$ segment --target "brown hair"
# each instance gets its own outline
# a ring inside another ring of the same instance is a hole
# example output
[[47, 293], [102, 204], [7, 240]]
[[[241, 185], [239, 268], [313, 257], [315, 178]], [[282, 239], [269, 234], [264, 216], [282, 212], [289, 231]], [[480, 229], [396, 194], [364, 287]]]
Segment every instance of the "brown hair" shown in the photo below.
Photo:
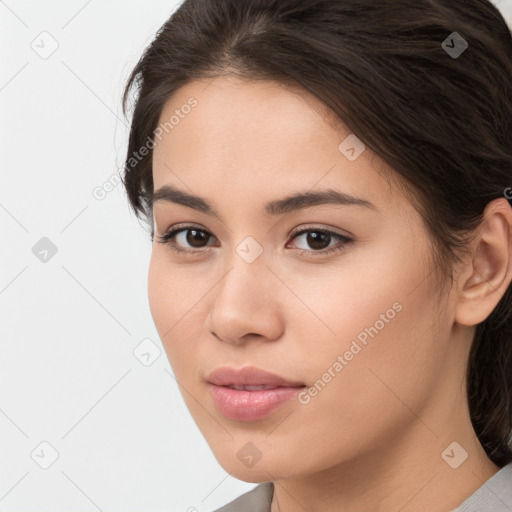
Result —
[[[423, 218], [436, 248], [435, 255], [444, 274], [450, 276], [453, 263], [467, 246], [466, 235], [480, 224], [487, 202], [505, 195], [511, 201], [512, 183], [512, 33], [497, 8], [487, 0], [185, 0], [160, 29], [129, 76], [123, 98], [123, 111], [126, 117], [132, 89], [136, 89], [123, 182], [136, 217], [144, 216], [153, 231], [151, 195], [153, 190], [151, 145], [164, 104], [176, 90], [193, 80], [233, 74], [250, 80], [267, 79], [302, 87], [320, 99], [363, 143], [390, 165], [416, 200], [415, 206]], [[494, 311], [476, 329], [467, 370], [468, 403], [473, 427], [489, 458], [500, 467], [512, 461], [512, 289], [510, 285]], [[151, 148], [143, 158], [138, 154], [143, 145]], [[449, 50], [459, 48], [458, 55]]]

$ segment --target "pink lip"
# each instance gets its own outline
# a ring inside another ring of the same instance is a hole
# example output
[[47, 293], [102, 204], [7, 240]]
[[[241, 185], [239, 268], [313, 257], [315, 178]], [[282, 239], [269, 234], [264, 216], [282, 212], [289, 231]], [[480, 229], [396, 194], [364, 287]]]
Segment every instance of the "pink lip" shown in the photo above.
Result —
[[[211, 395], [218, 410], [227, 417], [239, 421], [255, 421], [268, 415], [280, 405], [293, 398], [305, 387], [304, 383], [287, 379], [278, 375], [250, 366], [239, 368], [223, 367], [212, 372], [207, 378]], [[273, 389], [259, 390], [238, 390], [229, 388], [228, 386], [257, 386], [259, 385], [273, 386]]]
[[277, 387], [273, 389], [263, 390], [238, 390], [229, 388], [229, 387], [210, 384], [209, 387], [211, 395], [218, 410], [227, 417], [235, 420], [248, 422], [258, 420], [267, 416], [283, 403], [295, 397], [305, 387]]
[[210, 383], [220, 386], [239, 385], [271, 385], [275, 387], [282, 386], [305, 386], [302, 382], [288, 380], [280, 376], [252, 366], [246, 366], [239, 369], [228, 367], [221, 367], [212, 372], [206, 379]]

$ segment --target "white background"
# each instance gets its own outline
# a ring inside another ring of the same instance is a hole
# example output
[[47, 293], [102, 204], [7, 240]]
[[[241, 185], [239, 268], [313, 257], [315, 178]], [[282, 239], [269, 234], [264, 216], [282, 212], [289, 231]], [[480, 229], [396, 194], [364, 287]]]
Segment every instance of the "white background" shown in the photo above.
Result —
[[[128, 128], [121, 111], [121, 92], [126, 79], [147, 44], [177, 6], [176, 0], [54, 0], [50, 2], [0, 0], [0, 141], [1, 151], [0, 224], [2, 231], [0, 279], [0, 512], [101, 512], [211, 511], [256, 486], [229, 476], [217, 462], [185, 406], [151, 318], [147, 297], [147, 274], [151, 245], [148, 233], [131, 212], [122, 184], [115, 181], [125, 156]], [[132, 352], [146, 338], [142, 353], [152, 346], [149, 366], [144, 365]], [[512, 26], [512, 0], [495, 1]], [[97, 186], [109, 191], [101, 201], [92, 194]], [[58, 252], [44, 252], [48, 238]], [[52, 56], [43, 55], [59, 44]], [[52, 464], [52, 449], [59, 454]]]

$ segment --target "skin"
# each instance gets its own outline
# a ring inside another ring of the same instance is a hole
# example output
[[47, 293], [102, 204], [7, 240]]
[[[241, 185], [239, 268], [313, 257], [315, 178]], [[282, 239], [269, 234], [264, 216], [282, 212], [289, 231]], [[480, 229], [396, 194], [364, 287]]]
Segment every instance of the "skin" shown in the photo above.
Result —
[[[217, 208], [220, 218], [172, 202], [158, 201], [154, 204], [155, 235], [148, 277], [148, 291], [151, 313], [187, 406], [221, 466], [234, 477], [249, 482], [274, 481], [272, 512], [318, 511], [355, 512], [445, 512], [453, 509], [500, 469], [488, 459], [471, 425], [466, 399], [465, 370], [475, 326], [490, 314], [512, 280], [512, 211], [505, 198], [490, 202], [469, 254], [455, 270], [455, 284], [441, 295], [431, 259], [432, 247], [420, 216], [392, 181], [381, 172], [386, 166], [367, 148], [355, 161], [349, 161], [337, 147], [351, 132], [308, 93], [272, 82], [250, 82], [226, 76], [210, 82], [190, 82], [169, 99], [160, 117], [163, 123], [193, 95], [199, 104], [157, 143], [153, 157], [154, 189], [170, 184], [206, 199]], [[360, 332], [373, 325], [396, 301], [403, 307], [307, 405], [292, 399], [265, 419], [250, 423], [229, 420], [217, 410], [208, 392], [207, 375], [217, 367], [252, 365], [312, 386], [349, 347]], [[299, 191], [319, 190], [332, 188], [372, 201], [378, 210], [352, 205], [320, 205], [274, 217], [264, 214], [263, 204]], [[190, 245], [184, 231], [173, 239], [180, 247], [196, 251], [193, 255], [178, 255], [156, 238], [178, 223], [189, 223], [210, 235], [201, 243]], [[305, 234], [291, 238], [293, 228], [326, 229], [355, 239], [345, 246], [334, 237], [315, 247]], [[251, 264], [240, 257], [235, 248], [250, 235], [265, 249]], [[452, 442], [457, 442], [469, 455], [456, 469], [452, 468], [441, 455]], [[249, 441], [261, 452], [261, 458], [249, 468], [236, 455]], [[338, 246], [341, 250], [320, 257], [319, 250]]]

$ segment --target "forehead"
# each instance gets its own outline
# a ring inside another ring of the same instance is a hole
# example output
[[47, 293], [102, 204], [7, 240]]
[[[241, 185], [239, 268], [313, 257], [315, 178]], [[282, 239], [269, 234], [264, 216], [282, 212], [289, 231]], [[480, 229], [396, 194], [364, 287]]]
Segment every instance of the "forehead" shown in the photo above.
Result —
[[160, 123], [164, 121], [192, 97], [196, 98], [198, 105], [193, 110], [200, 110], [204, 118], [211, 116], [216, 116], [220, 110], [225, 114], [216, 120], [221, 127], [228, 119], [231, 125], [237, 117], [250, 115], [254, 122], [264, 121], [271, 113], [275, 116], [286, 115], [282, 122], [286, 122], [286, 118], [294, 113], [301, 116], [304, 121], [307, 115], [312, 119], [320, 115], [339, 127], [343, 128], [343, 124], [325, 104], [298, 84], [286, 84], [275, 81], [261, 79], [255, 80], [244, 79], [233, 76], [222, 76], [215, 78], [190, 82], [178, 89], [166, 103], [160, 117]]
[[261, 193], [262, 198], [282, 196], [288, 189], [336, 188], [357, 196], [363, 191], [369, 196], [375, 196], [372, 202], [383, 202], [382, 187], [389, 184], [376, 169], [376, 165], [382, 167], [383, 162], [367, 147], [356, 160], [351, 161], [340, 151], [340, 146], [351, 134], [350, 130], [318, 99], [304, 90], [268, 81], [249, 81], [228, 77], [220, 77], [213, 80], [190, 83], [178, 90], [166, 103], [159, 119], [159, 126], [167, 125], [155, 147], [153, 157], [153, 177], [155, 190], [169, 183], [192, 190], [194, 194], [208, 197], [213, 186], [217, 192], [222, 186], [227, 197], [248, 193], [254, 197]]
[[[312, 95], [297, 87], [292, 88], [272, 81], [251, 81], [228, 77], [220, 77], [206, 82], [192, 82], [179, 89], [166, 103], [160, 116], [159, 125], [165, 128], [161, 140], [155, 149], [155, 153], [175, 151], [181, 153], [193, 148], [195, 154], [199, 156], [206, 154], [219, 157], [229, 154], [232, 160], [234, 155], [243, 154], [247, 162], [249, 157], [260, 159], [275, 158], [279, 155], [291, 157], [299, 152], [298, 142], [318, 142], [323, 139], [326, 147], [338, 144], [338, 139], [349, 132], [340, 120], [334, 129], [335, 116], [325, 105]], [[187, 105], [193, 102], [195, 106], [191, 108]]]

